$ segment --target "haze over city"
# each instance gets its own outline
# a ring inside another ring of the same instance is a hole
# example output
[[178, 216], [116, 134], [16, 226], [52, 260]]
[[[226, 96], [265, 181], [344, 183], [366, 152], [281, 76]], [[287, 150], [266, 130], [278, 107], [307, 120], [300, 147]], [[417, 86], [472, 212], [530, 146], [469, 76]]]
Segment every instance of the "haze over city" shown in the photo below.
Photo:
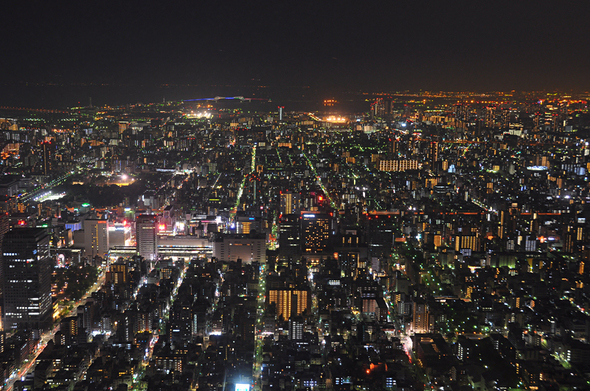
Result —
[[262, 86], [258, 93], [270, 98], [300, 98], [308, 92], [322, 98], [345, 92], [385, 92], [403, 90], [455, 91], [554, 90], [580, 92], [590, 89], [587, 70], [590, 63], [589, 38], [585, 20], [590, 8], [586, 1], [502, 1], [490, 2], [380, 1], [363, 4], [355, 2], [259, 2], [255, 5], [238, 1], [190, 2], [120, 2], [92, 3], [66, 2], [59, 5], [41, 1], [26, 1], [9, 4], [3, 14], [3, 33], [0, 40], [3, 53], [0, 103], [7, 105], [16, 103], [41, 107], [72, 106], [93, 96], [96, 104], [116, 104], [193, 98], [221, 94], [218, 89], [223, 86], [225, 95], [247, 94]]

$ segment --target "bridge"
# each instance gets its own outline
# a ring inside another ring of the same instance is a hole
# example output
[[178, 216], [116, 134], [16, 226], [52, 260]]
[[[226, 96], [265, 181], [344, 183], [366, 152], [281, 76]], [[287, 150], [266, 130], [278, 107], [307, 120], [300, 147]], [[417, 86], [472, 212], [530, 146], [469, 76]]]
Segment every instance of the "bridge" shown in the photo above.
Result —
[[29, 112], [48, 113], [69, 114], [70, 112], [71, 111], [52, 109], [45, 109], [41, 108], [41, 109], [21, 107], [1, 106], [0, 105], [0, 110], [5, 111], [3, 110], [10, 111], [25, 111]]
[[255, 100], [256, 101], [266, 101], [270, 102], [271, 100], [270, 99], [262, 98], [249, 98], [242, 96], [225, 97], [219, 96], [215, 96], [217, 97], [210, 98], [206, 98], [190, 99], [184, 100], [184, 102], [197, 101], [214, 101], [216, 102], [222, 100], [232, 100], [247, 101], [247, 102]]

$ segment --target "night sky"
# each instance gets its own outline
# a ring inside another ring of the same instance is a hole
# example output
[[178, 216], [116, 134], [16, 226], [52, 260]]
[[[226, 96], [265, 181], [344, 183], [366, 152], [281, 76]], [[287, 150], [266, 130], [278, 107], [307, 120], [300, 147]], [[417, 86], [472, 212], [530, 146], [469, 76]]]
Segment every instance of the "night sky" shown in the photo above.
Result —
[[[203, 86], [203, 93], [214, 93], [217, 86], [267, 86], [272, 93], [286, 93], [308, 87], [327, 95], [341, 91], [440, 90], [542, 90], [587, 91], [590, 86], [590, 1], [571, 1], [362, 1], [194, 1], [190, 2], [86, 1], [69, 2], [21, 1], [5, 6], [1, 14], [0, 46], [2, 50], [0, 104], [8, 104], [7, 99], [25, 100], [14, 90], [27, 83], [55, 83], [63, 86], [84, 83], [150, 87], [165, 84], [186, 84]], [[133, 92], [126, 91], [126, 98], [133, 99]]]

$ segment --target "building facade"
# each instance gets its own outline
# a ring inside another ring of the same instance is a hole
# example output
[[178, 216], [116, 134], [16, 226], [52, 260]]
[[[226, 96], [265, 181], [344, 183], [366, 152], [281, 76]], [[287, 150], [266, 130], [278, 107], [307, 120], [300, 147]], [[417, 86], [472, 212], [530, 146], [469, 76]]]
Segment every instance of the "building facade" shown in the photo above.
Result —
[[3, 246], [2, 269], [2, 279], [4, 291], [3, 309], [4, 329], [17, 328], [45, 329], [50, 326], [52, 315], [51, 278], [52, 261], [49, 254], [49, 236], [45, 229], [29, 228], [13, 229], [5, 235]]
[[137, 253], [144, 258], [151, 261], [157, 260], [158, 256], [158, 225], [159, 221], [157, 215], [139, 215], [136, 220], [136, 239]]

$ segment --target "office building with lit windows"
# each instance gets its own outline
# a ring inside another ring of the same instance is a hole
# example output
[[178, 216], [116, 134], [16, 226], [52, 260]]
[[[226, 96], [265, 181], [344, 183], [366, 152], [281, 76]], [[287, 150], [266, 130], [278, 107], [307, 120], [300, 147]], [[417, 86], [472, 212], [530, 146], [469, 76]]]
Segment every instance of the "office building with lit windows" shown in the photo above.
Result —
[[301, 230], [302, 250], [303, 254], [317, 254], [325, 252], [329, 250], [330, 240], [330, 230], [331, 220], [330, 215], [305, 211], [301, 212]]
[[292, 318], [290, 317], [300, 315], [307, 310], [311, 308], [311, 293], [308, 289], [286, 288], [281, 289], [269, 289], [268, 294], [268, 305], [275, 303], [276, 307], [276, 313], [277, 317], [282, 317], [286, 320]]
[[300, 216], [297, 214], [289, 214], [285, 215], [281, 215], [279, 219], [279, 233], [278, 237], [279, 249], [279, 254], [282, 258], [289, 259], [287, 258], [296, 259], [300, 256], [301, 252], [300, 225]]
[[49, 175], [53, 172], [54, 161], [53, 163], [55, 152], [56, 146], [51, 142], [47, 141], [42, 143], [42, 171], [43, 175]]
[[158, 228], [159, 220], [157, 215], [138, 215], [136, 221], [136, 239], [137, 253], [144, 258], [151, 261], [157, 260], [158, 256]]
[[109, 221], [105, 219], [87, 219], [83, 221], [84, 233], [84, 242], [85, 252], [87, 256], [93, 257], [97, 256], [104, 257], [109, 250], [110, 247], [109, 242]]
[[280, 197], [280, 214], [284, 215], [291, 214], [298, 214], [300, 207], [300, 197], [299, 193], [287, 192], [281, 192]]
[[3, 313], [4, 329], [27, 328], [41, 330], [49, 327], [52, 317], [51, 278], [52, 261], [49, 252], [49, 236], [45, 229], [35, 228], [21, 228], [10, 231], [5, 235], [2, 252]]

